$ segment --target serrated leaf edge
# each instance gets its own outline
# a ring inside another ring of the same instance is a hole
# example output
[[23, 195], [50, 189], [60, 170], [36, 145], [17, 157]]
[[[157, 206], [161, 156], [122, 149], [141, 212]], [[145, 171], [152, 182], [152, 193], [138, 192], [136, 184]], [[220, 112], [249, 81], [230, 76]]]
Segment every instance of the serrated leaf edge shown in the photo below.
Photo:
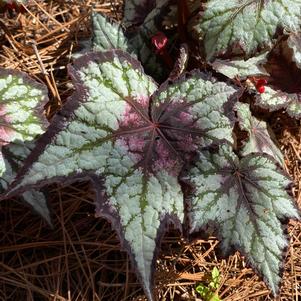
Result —
[[[175, 78], [169, 78], [159, 86], [159, 87], [151, 96], [150, 103], [159, 95], [166, 90], [169, 85], [175, 85], [180, 84], [189, 79], [193, 77], [206, 81], [210, 81], [214, 84], [220, 81], [210, 73], [204, 73], [198, 69], [194, 69], [190, 71], [183, 73], [179, 76]], [[228, 100], [223, 107], [223, 112], [225, 116], [229, 119], [231, 126], [234, 126], [236, 119], [234, 111], [234, 107], [240, 97], [242, 96], [244, 89], [234, 85], [234, 84], [229, 81], [223, 83], [231, 87], [237, 91], [231, 95]]]
[[[128, 255], [133, 268], [141, 284], [143, 284], [143, 279], [142, 279], [139, 271], [136, 266], [136, 260], [131, 251], [131, 247], [122, 234], [122, 225], [119, 217], [116, 211], [113, 211], [106, 201], [108, 200], [105, 191], [102, 187], [103, 180], [101, 176], [92, 175], [91, 177], [92, 187], [96, 194], [97, 206], [98, 204], [97, 212], [102, 212], [96, 216], [101, 217], [106, 219], [110, 223], [112, 228], [116, 233], [122, 249], [127, 252]], [[151, 265], [151, 284], [150, 291], [145, 287], [143, 287], [146, 294], [150, 301], [154, 301], [154, 283], [154, 272], [156, 269], [156, 261], [161, 250], [161, 243], [165, 233], [168, 231], [170, 225], [173, 225], [175, 229], [179, 230], [182, 235], [183, 231], [182, 223], [176, 215], [166, 214], [160, 217], [160, 225], [157, 231], [157, 236], [155, 241], [156, 247], [153, 254], [153, 259]]]
[[90, 61], [106, 62], [113, 59], [117, 56], [122, 61], [127, 61], [135, 68], [143, 72], [143, 68], [141, 64], [129, 54], [121, 50], [111, 50], [104, 52], [90, 52], [75, 60], [72, 65], [69, 64], [67, 68], [75, 90], [71, 96], [67, 100], [62, 109], [52, 118], [51, 123], [46, 132], [39, 137], [35, 147], [25, 161], [16, 178], [7, 189], [8, 193], [1, 196], [0, 199], [5, 199], [19, 194], [29, 189], [43, 186], [55, 182], [63, 182], [67, 185], [77, 180], [82, 180], [84, 181], [90, 178], [91, 174], [87, 172], [83, 173], [75, 173], [67, 177], [65, 176], [56, 177], [49, 180], [43, 180], [37, 185], [30, 185], [20, 189], [14, 189], [15, 184], [22, 179], [32, 164], [32, 163], [36, 161], [40, 155], [51, 141], [66, 125], [67, 120], [72, 116], [73, 111], [77, 109], [86, 98], [87, 92], [80, 77], [76, 73], [76, 71], [86, 66]]
[[[278, 295], [280, 290], [283, 283], [283, 275], [284, 271], [285, 259], [289, 249], [290, 239], [288, 232], [288, 221], [290, 220], [301, 221], [301, 211], [294, 200], [289, 193], [289, 191], [293, 183], [290, 177], [283, 169], [277, 161], [271, 156], [269, 154], [257, 152], [253, 152], [243, 157], [245, 159], [252, 158], [256, 156], [264, 157], [270, 160], [274, 163], [276, 167], [278, 172], [289, 180], [290, 182], [285, 189], [290, 196], [291, 200], [295, 207], [299, 215], [299, 218], [286, 217], [284, 218], [278, 218], [281, 224], [282, 231], [285, 238], [287, 242], [287, 246], [283, 248], [282, 255], [282, 259], [279, 266], [280, 271], [279, 275], [281, 279], [280, 283], [278, 285], [278, 290], [272, 293], [275, 297]], [[191, 242], [200, 239], [208, 239], [212, 233], [208, 233], [208, 228], [213, 229], [214, 235], [220, 241], [224, 241], [219, 231], [220, 227], [218, 221], [212, 221], [203, 226], [193, 230], [193, 232], [189, 231], [190, 224], [189, 217], [186, 215], [189, 210], [185, 210], [185, 222], [188, 225], [185, 225], [184, 232], [185, 237]], [[268, 288], [270, 288], [267, 279], [248, 259], [248, 255], [242, 249], [242, 248], [235, 244], [231, 244], [231, 247], [228, 252], [223, 252], [219, 247], [219, 256], [224, 259], [238, 251], [240, 252], [241, 256], [245, 257], [249, 266], [262, 278]], [[183, 189], [185, 208], [189, 208], [190, 204], [189, 199], [193, 193], [193, 188], [189, 182], [190, 181], [185, 180], [185, 176], [190, 167], [193, 167], [193, 163], [191, 163], [185, 167], [184, 166], [182, 173], [179, 178], [182, 185], [186, 185], [189, 187], [186, 194]], [[219, 144], [221, 145], [226, 144], [232, 147], [226, 139]], [[207, 150], [211, 148], [210, 146], [205, 148]], [[239, 158], [240, 161], [242, 158]], [[214, 147], [218, 147], [217, 145]]]
[[3, 76], [8, 76], [10, 75], [22, 78], [24, 83], [29, 85], [32, 87], [42, 91], [44, 96], [43, 100], [39, 102], [39, 104], [33, 111], [36, 117], [40, 118], [39, 119], [42, 123], [43, 129], [45, 129], [48, 127], [49, 123], [43, 113], [44, 111], [44, 106], [49, 102], [48, 91], [48, 90], [45, 84], [40, 83], [36, 81], [26, 73], [23, 72], [18, 70], [13, 69], [9, 69], [1, 68], [0, 66], [0, 78]]

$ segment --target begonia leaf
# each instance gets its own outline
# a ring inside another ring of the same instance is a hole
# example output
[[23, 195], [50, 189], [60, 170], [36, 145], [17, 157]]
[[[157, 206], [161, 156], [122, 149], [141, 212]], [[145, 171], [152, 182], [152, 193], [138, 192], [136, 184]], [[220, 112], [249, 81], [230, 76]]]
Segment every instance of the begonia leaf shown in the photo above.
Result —
[[132, 47], [129, 42], [127, 37], [125, 35], [125, 31], [124, 27], [120, 24], [112, 20], [108, 17], [100, 13], [93, 12], [92, 15], [93, 32], [92, 45], [92, 49], [95, 51], [106, 51], [112, 49], [120, 49], [130, 53], [133, 51]]
[[247, 60], [239, 59], [215, 59], [211, 66], [217, 71], [232, 79], [243, 79], [250, 78], [249, 85], [255, 93], [256, 89], [256, 83], [260, 78], [264, 78], [268, 81], [264, 86], [263, 92], [256, 92], [255, 103], [260, 107], [271, 111], [275, 111], [281, 109], [285, 109], [291, 117], [301, 119], [301, 71], [297, 56], [301, 56], [299, 46], [300, 40], [299, 33], [293, 33], [289, 35], [288, 39], [281, 43], [271, 52], [266, 52]]
[[[170, 8], [170, 0], [159, 0], [153, 10], [147, 15], [143, 23], [137, 28], [136, 33], [131, 35], [130, 42], [133, 47], [138, 58], [141, 62], [145, 69], [147, 73], [151, 75], [156, 78], [161, 79], [167, 76], [169, 66], [164, 65], [164, 61], [161, 54], [156, 52], [154, 45], [152, 45], [152, 38], [158, 33], [162, 32], [162, 24], [164, 17], [168, 12]], [[168, 47], [166, 47], [166, 51], [168, 52]]]
[[301, 93], [288, 93], [270, 86], [265, 86], [265, 92], [261, 94], [256, 94], [256, 105], [268, 110], [273, 111], [278, 110], [284, 108], [290, 116], [296, 118], [301, 119]]
[[266, 52], [259, 55], [251, 58], [247, 60], [239, 59], [228, 59], [226, 60], [216, 59], [212, 64], [213, 69], [219, 72], [232, 79], [237, 78], [243, 79], [250, 76], [265, 76], [269, 75], [265, 69], [263, 65], [267, 62], [267, 54]]
[[251, 0], [209, 0], [204, 6], [204, 10], [194, 24], [194, 29], [199, 40], [203, 41], [206, 54], [208, 60], [220, 55], [226, 54], [243, 54], [248, 57], [254, 54], [260, 48], [269, 48], [274, 44], [274, 40], [278, 33], [283, 29], [294, 31], [300, 29], [301, 17], [301, 0], [265, 0], [261, 1]]
[[[1, 160], [0, 167], [1, 185], [1, 190], [5, 189], [22, 164], [22, 162], [29, 152], [25, 146], [23, 146], [25, 142], [29, 142], [34, 141], [35, 137], [45, 132], [48, 123], [43, 114], [43, 107], [48, 101], [47, 90], [45, 86], [36, 82], [23, 73], [16, 71], [0, 69], [0, 140]], [[28, 203], [50, 223], [49, 213], [44, 196], [39, 192], [27, 192], [23, 195], [23, 199]], [[2, 152], [4, 146], [13, 149], [13, 144], [21, 146], [17, 157], [13, 155], [6, 160]], [[14, 167], [10, 166], [11, 160], [15, 160]]]
[[124, 15], [123, 22], [126, 26], [141, 25], [145, 19], [148, 14], [155, 8], [157, 2], [161, 1], [159, 0], [125, 0], [124, 5]]
[[188, 208], [189, 230], [191, 234], [197, 231], [201, 231], [207, 227], [213, 227], [221, 241], [221, 250], [224, 255], [228, 255], [232, 250], [238, 250], [244, 254], [252, 267], [260, 273], [274, 294], [278, 293], [281, 276], [281, 269], [284, 250], [288, 245], [288, 241], [283, 229], [283, 222], [290, 218], [300, 218], [299, 213], [286, 189], [291, 183], [289, 179], [279, 168], [273, 158], [268, 155], [260, 153], [252, 153], [240, 159], [235, 154], [230, 146], [226, 144], [220, 144], [220, 146], [213, 149], [200, 151], [195, 163], [186, 175], [182, 175], [182, 180], [191, 185], [191, 192], [185, 197], [189, 200]]
[[245, 155], [255, 152], [259, 152], [266, 153], [270, 155], [282, 165], [284, 164], [284, 159], [282, 153], [272, 140], [269, 133], [267, 128], [267, 124], [263, 121], [261, 121], [254, 117], [251, 112], [248, 104], [242, 103], [237, 103], [236, 107], [239, 125], [241, 129], [247, 131], [248, 135], [248, 139], [243, 148], [240, 154]]
[[[4, 192], [15, 177], [17, 173], [23, 165], [24, 161], [33, 149], [35, 145], [34, 141], [28, 141], [22, 142], [18, 141], [8, 145], [3, 148], [3, 152], [5, 167], [5, 171], [2, 175], [0, 181], [0, 191]], [[19, 198], [24, 202], [28, 203], [38, 213], [45, 219], [50, 226], [52, 225], [50, 214], [47, 203], [46, 195], [42, 191], [38, 191], [33, 189], [23, 193]]]
[[157, 19], [161, 20], [160, 15], [163, 9], [167, 4], [169, 0], [164, 0], [162, 4], [161, 1], [147, 16], [143, 23], [130, 33], [126, 33], [126, 31], [122, 25], [97, 12], [92, 14], [93, 33], [92, 46], [92, 50], [99, 51], [104, 51], [118, 49], [128, 52], [134, 57], [138, 57], [142, 64], [146, 70], [146, 72], [157, 78], [162, 78], [166, 73], [162, 65], [162, 59], [151, 42], [153, 36], [155, 36], [160, 30]]
[[135, 51], [125, 34], [125, 29], [123, 25], [113, 20], [107, 16], [103, 14], [99, 13], [93, 11], [91, 16], [92, 22], [92, 36], [90, 39], [86, 39], [79, 42], [80, 47], [81, 45], [81, 50], [73, 54], [73, 58], [75, 59], [89, 52], [94, 51], [105, 51], [113, 49], [119, 49], [130, 53], [134, 56], [136, 56]]
[[292, 57], [287, 49], [286, 43], [282, 43], [269, 54], [267, 63], [264, 66], [269, 75], [267, 84], [264, 93], [257, 93], [255, 100], [256, 105], [267, 110], [272, 111], [283, 109], [287, 111], [289, 115], [295, 118], [301, 118], [301, 104], [300, 100], [301, 96], [301, 71], [293, 61]]
[[231, 96], [237, 92], [235, 88], [196, 72], [183, 76], [176, 81], [164, 84], [157, 91], [157, 84], [149, 77], [145, 75], [139, 63], [129, 55], [120, 50], [86, 55], [77, 60], [70, 69], [76, 91], [63, 110], [54, 119], [47, 133], [41, 137], [15, 182], [11, 185], [9, 195], [52, 182], [86, 177], [91, 178], [96, 190], [96, 214], [110, 220], [134, 264], [149, 300], [153, 300], [153, 273], [159, 242], [165, 230], [167, 221], [173, 221], [179, 229], [183, 222], [184, 212], [183, 192], [177, 178], [184, 163], [191, 160], [199, 146], [207, 146], [226, 137], [231, 143], [233, 123], [224, 115], [231, 100]]

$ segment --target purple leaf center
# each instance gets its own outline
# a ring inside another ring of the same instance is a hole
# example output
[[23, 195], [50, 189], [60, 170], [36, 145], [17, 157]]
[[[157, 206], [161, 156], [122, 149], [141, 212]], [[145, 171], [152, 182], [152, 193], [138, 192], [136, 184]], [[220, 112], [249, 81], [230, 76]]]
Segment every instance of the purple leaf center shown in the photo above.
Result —
[[10, 125], [11, 121], [11, 118], [8, 116], [4, 105], [3, 105], [1, 106], [0, 107], [0, 146], [2, 146], [7, 144], [10, 142], [11, 142], [14, 131]]
[[130, 156], [136, 163], [137, 167], [141, 167], [146, 174], [155, 174], [163, 170], [174, 176], [177, 176], [182, 167], [184, 162], [191, 159], [197, 149], [197, 138], [202, 135], [202, 131], [196, 128], [196, 122], [192, 116], [190, 108], [184, 101], [176, 101], [178, 102], [167, 101], [149, 111], [149, 98], [142, 96], [135, 99], [127, 99], [127, 106], [122, 119], [119, 123], [119, 128], [117, 132], [117, 143], [126, 148]]

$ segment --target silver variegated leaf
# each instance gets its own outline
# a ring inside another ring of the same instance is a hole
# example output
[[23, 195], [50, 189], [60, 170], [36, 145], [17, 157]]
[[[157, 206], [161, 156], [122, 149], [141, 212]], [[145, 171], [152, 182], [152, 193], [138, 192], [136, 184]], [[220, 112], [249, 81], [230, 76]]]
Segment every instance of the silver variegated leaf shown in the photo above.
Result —
[[0, 145], [2, 146], [14, 141], [31, 141], [38, 135], [44, 132], [47, 123], [46, 118], [42, 115], [44, 105], [48, 100], [47, 89], [42, 85], [29, 78], [26, 74], [19, 72], [10, 70], [0, 69], [0, 116], [1, 120], [0, 133]]
[[[2, 190], [6, 189], [18, 170], [29, 151], [24, 145], [25, 142], [33, 141], [35, 137], [43, 133], [48, 125], [47, 121], [43, 114], [43, 107], [48, 102], [47, 89], [44, 85], [39, 84], [30, 78], [24, 73], [10, 70], [0, 69], [0, 117], [1, 121], [0, 130], [0, 139], [1, 155], [0, 172], [1, 178], [0, 185]], [[23, 195], [23, 199], [28, 203], [50, 223], [50, 217], [45, 198], [40, 192], [32, 191]], [[5, 158], [2, 153], [4, 145], [9, 149], [15, 147], [12, 145], [23, 145], [17, 157], [14, 153]], [[14, 167], [10, 165], [14, 161]]]
[[[157, 54], [154, 47], [151, 42], [153, 36], [157, 34], [160, 31], [156, 23], [156, 20], [161, 11], [162, 6], [161, 2], [159, 6], [154, 8], [147, 17], [144, 23], [137, 27], [134, 32], [126, 35], [125, 31], [122, 25], [101, 14], [97, 13], [92, 14], [93, 33], [92, 46], [92, 50], [103, 51], [118, 49], [125, 51], [136, 57], [141, 61], [147, 72], [158, 78], [162, 77], [164, 70], [162, 66], [162, 59], [159, 54]], [[168, 2], [167, 0], [163, 0], [164, 4]]]
[[282, 154], [279, 148], [274, 143], [271, 138], [272, 133], [270, 134], [267, 128], [267, 124], [263, 121], [261, 121], [254, 117], [251, 112], [248, 104], [242, 103], [237, 103], [235, 108], [237, 112], [238, 119], [239, 125], [241, 129], [247, 131], [248, 135], [248, 139], [245, 144], [241, 152], [242, 155], [244, 156], [254, 152], [258, 152], [267, 153], [282, 165], [284, 164], [284, 159]]
[[261, 1], [251, 0], [209, 0], [205, 5], [204, 11], [199, 19], [195, 20], [194, 29], [199, 40], [203, 40], [207, 58], [209, 60], [219, 55], [226, 53], [243, 53], [247, 56], [250, 56], [256, 52], [258, 48], [266, 48], [273, 45], [277, 30], [281, 28], [295, 31], [300, 29], [301, 4], [301, 0], [274, 0], [270, 1], [266, 0]]
[[93, 11], [91, 16], [92, 22], [92, 38], [83, 40], [79, 42], [81, 50], [73, 54], [73, 58], [76, 59], [85, 54], [92, 51], [105, 51], [113, 49], [120, 49], [133, 54], [135, 57], [135, 53], [133, 53], [133, 48], [130, 44], [127, 37], [125, 35], [125, 30], [122, 24], [116, 22], [111, 19], [107, 16]]
[[130, 53], [133, 51], [132, 47], [129, 42], [127, 37], [125, 35], [124, 29], [122, 25], [112, 20], [108, 17], [100, 13], [93, 12], [92, 15], [93, 32], [92, 45], [92, 49], [95, 51], [105, 51], [113, 49], [120, 49]]
[[168, 221], [174, 221], [179, 228], [184, 216], [183, 194], [177, 178], [184, 162], [193, 158], [198, 145], [208, 146], [214, 141], [224, 138], [232, 139], [232, 123], [224, 114], [236, 89], [223, 83], [216, 82], [212, 79], [198, 73], [187, 75], [169, 85], [165, 84], [152, 96], [158, 85], [149, 77], [145, 75], [139, 63], [125, 52], [117, 51], [84, 55], [70, 69], [77, 90], [64, 109], [54, 119], [48, 131], [38, 142], [36, 147], [28, 159], [16, 182], [11, 187], [10, 195], [33, 187], [56, 181], [87, 176], [92, 178], [97, 193], [96, 213], [109, 219], [127, 250], [137, 271], [149, 300], [153, 300], [153, 273], [158, 245]]
[[285, 109], [291, 117], [299, 119], [301, 118], [301, 96], [300, 83], [301, 71], [298, 64], [298, 33], [292, 33], [287, 39], [283, 39], [268, 55], [268, 61], [264, 66], [269, 74], [265, 88], [256, 95], [256, 104], [261, 107], [270, 111], [273, 111], [281, 109]]
[[247, 60], [239, 59], [230, 59], [226, 60], [216, 59], [212, 64], [213, 69], [219, 72], [232, 79], [237, 78], [241, 78], [243, 79], [249, 76], [267, 76], [269, 75], [263, 66], [267, 61], [267, 52], [259, 55], [251, 58]]
[[261, 274], [273, 293], [277, 294], [281, 277], [281, 269], [284, 250], [289, 245], [281, 221], [291, 218], [300, 218], [298, 211], [295, 207], [293, 201], [286, 191], [290, 181], [287, 176], [283, 174], [275, 162], [270, 156], [260, 153], [253, 153], [248, 155], [240, 160], [233, 152], [229, 145], [224, 144], [213, 150], [200, 152], [195, 165], [189, 170], [187, 175], [181, 178], [192, 186], [192, 193], [186, 197], [189, 201], [188, 207], [189, 209], [188, 216], [190, 227], [190, 233], [202, 230], [209, 226], [216, 228], [218, 235], [221, 239], [221, 250], [226, 256], [234, 249], [238, 250], [245, 255], [251, 265]]
[[[218, 82], [204, 74], [196, 72], [191, 72], [193, 74], [182, 77], [171, 85], [164, 84], [152, 99], [153, 103], [152, 118], [159, 123], [162, 131], [166, 133], [167, 137], [172, 141], [182, 141], [181, 144], [191, 147], [195, 150], [200, 146], [210, 145], [213, 141], [225, 139], [233, 143], [232, 134], [232, 122], [230, 122], [226, 112], [230, 110], [234, 96], [237, 91], [235, 88], [222, 82]], [[176, 137], [181, 132], [183, 136]]]
[[71, 71], [77, 91], [62, 113], [55, 118], [47, 134], [42, 137], [36, 149], [29, 160], [18, 187], [26, 185], [39, 185], [61, 179], [74, 178], [90, 175], [93, 179], [97, 193], [96, 208], [97, 215], [107, 217], [111, 222], [129, 253], [136, 268], [149, 300], [153, 300], [152, 284], [157, 242], [163, 232], [162, 226], [171, 216], [181, 224], [183, 220], [183, 196], [175, 175], [159, 168], [162, 160], [154, 157], [153, 152], [169, 152], [163, 145], [154, 146], [155, 129], [148, 117], [149, 96], [156, 90], [157, 85], [152, 79], [145, 75], [139, 63], [127, 54], [118, 51], [88, 55], [77, 61]]
[[270, 86], [265, 86], [265, 92], [261, 94], [257, 93], [255, 103], [259, 106], [270, 111], [273, 111], [281, 109], [285, 109], [291, 117], [301, 119], [301, 97], [300, 93], [288, 93], [284, 91], [279, 90]]

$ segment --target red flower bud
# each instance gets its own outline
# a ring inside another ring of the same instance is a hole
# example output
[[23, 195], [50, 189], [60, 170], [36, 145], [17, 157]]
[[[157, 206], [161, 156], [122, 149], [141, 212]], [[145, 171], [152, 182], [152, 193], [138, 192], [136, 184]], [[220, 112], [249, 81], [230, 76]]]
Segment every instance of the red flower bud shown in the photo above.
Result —
[[160, 53], [161, 52], [166, 48], [168, 41], [168, 39], [164, 33], [160, 32], [159, 32], [151, 38], [152, 43], [155, 47], [156, 48], [156, 52]]
[[258, 87], [263, 86], [267, 84], [267, 80], [265, 79], [259, 79], [258, 81], [257, 79], [256, 86]]
[[262, 85], [262, 86], [257, 87], [257, 91], [261, 94], [265, 92], [265, 86]]
[[265, 92], [265, 85], [268, 83], [266, 79], [261, 78], [257, 78], [253, 77], [251, 79], [252, 82], [255, 86], [257, 91], [261, 94]]

